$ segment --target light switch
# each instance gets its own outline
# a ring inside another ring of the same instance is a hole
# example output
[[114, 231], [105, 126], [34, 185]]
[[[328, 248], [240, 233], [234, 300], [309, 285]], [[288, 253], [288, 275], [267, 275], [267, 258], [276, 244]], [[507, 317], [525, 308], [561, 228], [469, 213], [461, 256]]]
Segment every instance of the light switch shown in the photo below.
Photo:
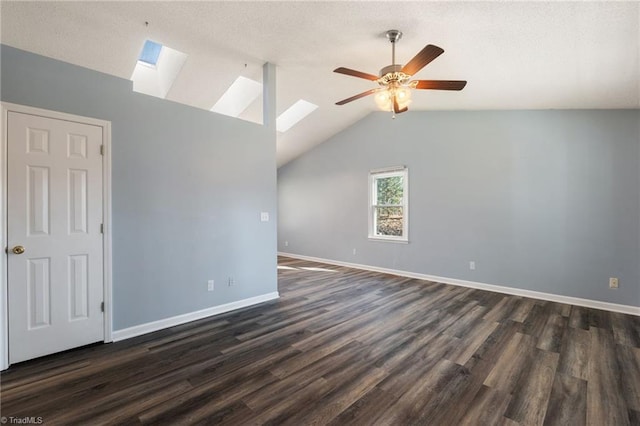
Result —
[[261, 221], [264, 222], [268, 222], [269, 220], [269, 213], [267, 212], [261, 212]]

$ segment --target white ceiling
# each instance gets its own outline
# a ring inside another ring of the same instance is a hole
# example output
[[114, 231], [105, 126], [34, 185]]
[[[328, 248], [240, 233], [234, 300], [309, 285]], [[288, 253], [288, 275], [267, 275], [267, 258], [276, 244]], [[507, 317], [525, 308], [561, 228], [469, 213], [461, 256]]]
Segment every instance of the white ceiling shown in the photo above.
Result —
[[[320, 107], [288, 132], [278, 135], [278, 166], [285, 163], [376, 110], [372, 96], [338, 107], [334, 102], [374, 87], [375, 83], [331, 72], [340, 65], [374, 74], [390, 63], [390, 45], [383, 34], [390, 28], [405, 32], [397, 47], [397, 61], [404, 64], [428, 43], [442, 47], [446, 52], [415, 76], [422, 79], [468, 79], [468, 85], [462, 92], [416, 91], [410, 109], [419, 110], [640, 108], [640, 2], [398, 2], [345, 1], [325, 2], [289, 1], [93, 2], [15, 2], [2, 0], [1, 42], [5, 44], [128, 79], [130, 78], [145, 38], [189, 54], [185, 65], [166, 98], [209, 110], [239, 74], [260, 81], [264, 61], [277, 64], [277, 114], [302, 98]], [[261, 98], [240, 117], [261, 122]]]

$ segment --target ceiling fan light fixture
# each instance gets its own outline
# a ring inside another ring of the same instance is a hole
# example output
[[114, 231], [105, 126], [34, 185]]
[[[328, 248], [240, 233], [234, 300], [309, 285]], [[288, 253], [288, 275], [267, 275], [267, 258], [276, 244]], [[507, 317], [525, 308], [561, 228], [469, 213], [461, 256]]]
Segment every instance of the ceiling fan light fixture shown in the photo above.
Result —
[[409, 105], [411, 101], [411, 89], [407, 86], [402, 85], [395, 89], [395, 95], [400, 109], [403, 109]]
[[377, 106], [384, 111], [388, 111], [392, 109], [393, 104], [393, 100], [390, 92], [387, 88], [386, 90], [382, 90], [377, 93], [374, 98]]
[[401, 109], [408, 107], [411, 102], [411, 90], [409, 86], [403, 85], [396, 86], [389, 86], [386, 88], [377, 92], [374, 98], [378, 108], [384, 111], [394, 111], [394, 98], [397, 103], [398, 108]]

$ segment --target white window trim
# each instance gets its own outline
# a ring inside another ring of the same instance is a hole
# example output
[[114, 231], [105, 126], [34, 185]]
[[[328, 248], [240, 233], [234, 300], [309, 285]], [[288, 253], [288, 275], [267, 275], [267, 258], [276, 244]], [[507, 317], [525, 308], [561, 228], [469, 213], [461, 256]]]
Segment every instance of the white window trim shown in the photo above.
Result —
[[[399, 243], [408, 243], [409, 221], [409, 179], [408, 168], [401, 166], [389, 168], [372, 170], [369, 173], [368, 185], [369, 189], [368, 224], [368, 236], [369, 240]], [[390, 236], [376, 235], [374, 231], [374, 217], [375, 211], [373, 202], [376, 196], [375, 192], [374, 183], [375, 179], [395, 176], [403, 174], [403, 201], [402, 205], [403, 211], [403, 236]]]

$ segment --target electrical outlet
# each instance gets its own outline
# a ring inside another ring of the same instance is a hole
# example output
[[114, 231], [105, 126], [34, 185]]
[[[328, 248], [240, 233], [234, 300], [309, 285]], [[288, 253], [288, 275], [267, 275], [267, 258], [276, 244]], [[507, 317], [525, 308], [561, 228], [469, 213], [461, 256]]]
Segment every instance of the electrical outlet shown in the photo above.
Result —
[[475, 270], [476, 268], [475, 261], [470, 261], [469, 264], [469, 269], [471, 270]]
[[228, 280], [228, 286], [233, 286], [235, 285], [235, 281], [234, 281], [233, 277], [229, 277]]
[[214, 291], [214, 280], [208, 280], [208, 291]]
[[269, 220], [269, 213], [267, 212], [261, 212], [261, 221], [264, 222], [268, 222]]
[[353, 255], [356, 255], [357, 250], [355, 249], [357, 248], [353, 248]]
[[288, 247], [289, 243], [288, 241], [285, 241], [284, 244], [285, 247]]
[[612, 277], [609, 280], [609, 287], [613, 289], [618, 288], [618, 278]]

